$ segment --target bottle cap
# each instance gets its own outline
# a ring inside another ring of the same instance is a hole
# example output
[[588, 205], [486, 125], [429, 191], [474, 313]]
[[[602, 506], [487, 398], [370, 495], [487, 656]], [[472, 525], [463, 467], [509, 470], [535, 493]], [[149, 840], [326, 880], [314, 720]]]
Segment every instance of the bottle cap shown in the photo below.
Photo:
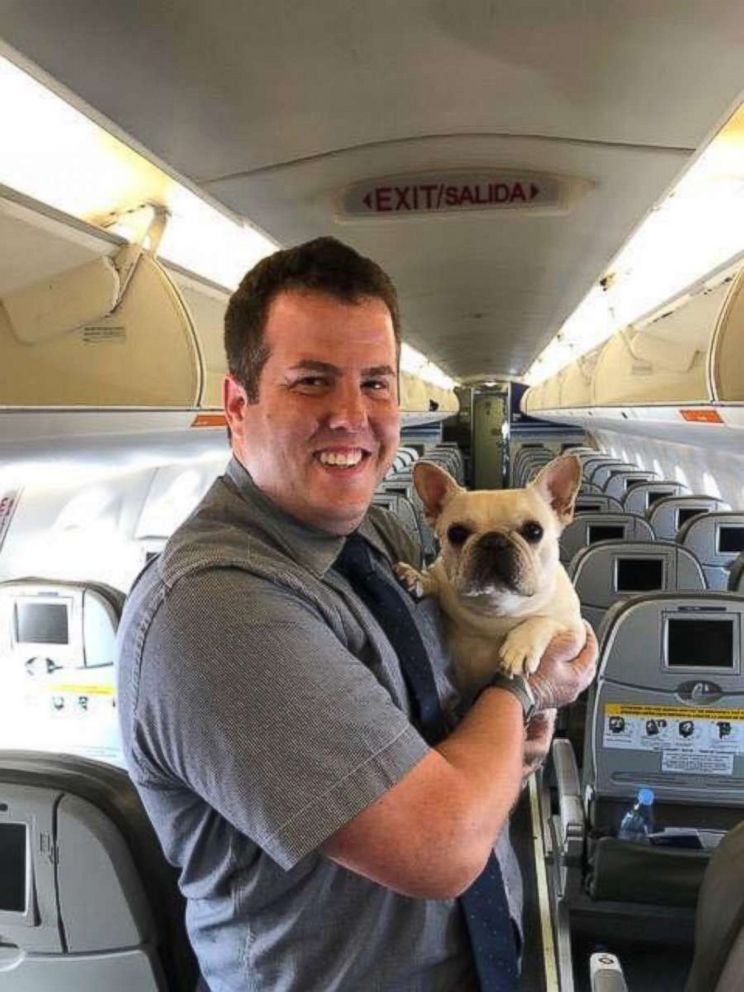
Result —
[[650, 806], [653, 804], [655, 796], [653, 790], [649, 788], [641, 788], [638, 793], [638, 800], [641, 805]]

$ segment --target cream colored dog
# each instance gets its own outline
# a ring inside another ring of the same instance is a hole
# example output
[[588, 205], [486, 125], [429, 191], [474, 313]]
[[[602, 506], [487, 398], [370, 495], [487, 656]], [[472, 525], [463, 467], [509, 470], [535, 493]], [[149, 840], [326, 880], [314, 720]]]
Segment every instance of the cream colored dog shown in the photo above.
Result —
[[395, 572], [412, 593], [437, 597], [444, 615], [449, 643], [453, 653], [459, 687], [466, 695], [475, 691], [499, 669], [509, 674], [534, 672], [550, 640], [559, 632], [574, 631], [581, 637], [584, 631], [579, 601], [559, 558], [558, 536], [573, 516], [574, 503], [581, 481], [581, 466], [576, 456], [564, 455], [550, 462], [526, 489], [469, 492], [459, 486], [448, 473], [433, 463], [422, 461], [414, 465], [413, 482], [424, 504], [426, 517], [440, 540], [441, 553], [431, 567], [423, 573], [401, 562]]

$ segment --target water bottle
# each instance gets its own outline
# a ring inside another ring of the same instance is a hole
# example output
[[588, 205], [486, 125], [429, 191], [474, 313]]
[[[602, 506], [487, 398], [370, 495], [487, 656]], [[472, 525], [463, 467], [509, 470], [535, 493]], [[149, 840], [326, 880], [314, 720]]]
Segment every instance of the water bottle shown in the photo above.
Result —
[[623, 816], [618, 833], [618, 839], [639, 843], [649, 844], [649, 835], [653, 830], [653, 812], [654, 792], [649, 788], [641, 788], [638, 793], [637, 798], [630, 810]]

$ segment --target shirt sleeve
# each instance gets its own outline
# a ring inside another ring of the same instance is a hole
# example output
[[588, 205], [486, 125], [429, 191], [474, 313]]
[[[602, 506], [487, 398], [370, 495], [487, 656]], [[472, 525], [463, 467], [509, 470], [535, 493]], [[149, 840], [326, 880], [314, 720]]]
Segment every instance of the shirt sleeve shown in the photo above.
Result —
[[155, 615], [144, 648], [135, 715], [135, 757], [142, 771], [182, 781], [287, 870], [395, 784], [428, 753], [428, 746], [368, 667], [349, 651], [313, 606], [279, 588], [237, 570], [219, 569], [188, 578], [172, 589]]

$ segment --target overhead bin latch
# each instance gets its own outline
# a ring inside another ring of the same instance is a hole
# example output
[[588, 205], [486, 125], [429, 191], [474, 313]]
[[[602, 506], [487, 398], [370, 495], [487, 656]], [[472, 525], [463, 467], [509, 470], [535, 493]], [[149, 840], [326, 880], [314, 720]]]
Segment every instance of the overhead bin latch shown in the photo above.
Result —
[[2, 302], [14, 333], [19, 341], [29, 344], [39, 343], [64, 334], [77, 328], [100, 320], [112, 313], [122, 301], [142, 255], [146, 253], [153, 255], [157, 252], [169, 215], [164, 207], [144, 203], [133, 210], [114, 215], [103, 226], [126, 235], [128, 243], [111, 256], [101, 256], [6, 295]]

